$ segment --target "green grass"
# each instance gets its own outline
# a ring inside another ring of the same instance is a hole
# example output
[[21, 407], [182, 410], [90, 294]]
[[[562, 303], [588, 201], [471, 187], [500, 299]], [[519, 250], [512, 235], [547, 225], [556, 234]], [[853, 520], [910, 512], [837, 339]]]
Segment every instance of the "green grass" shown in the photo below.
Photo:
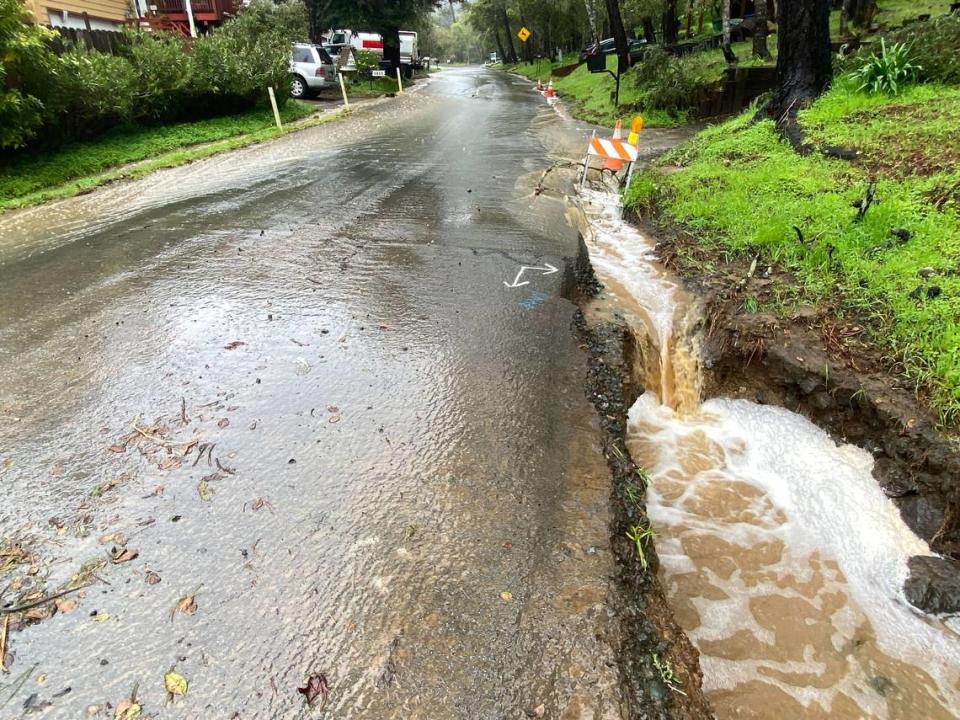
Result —
[[[7, 210], [34, 205], [87, 192], [97, 187], [117, 181], [139, 178], [157, 170], [174, 167], [231, 150], [272, 139], [298, 130], [326, 123], [343, 117], [346, 112], [342, 110], [294, 124], [285, 124], [282, 130], [271, 124], [249, 132], [224, 139], [167, 151], [160, 151], [143, 160], [113, 166], [100, 172], [92, 171], [87, 174], [18, 195], [3, 197], [0, 201], [0, 212]], [[3, 187], [5, 175], [0, 175], [0, 187]], [[29, 174], [29, 167], [25, 165], [25, 171]]]
[[[779, 136], [771, 122], [751, 123], [751, 112], [701, 133], [695, 140], [670, 154], [664, 161], [683, 167], [675, 174], [638, 176], [625, 201], [638, 209], [656, 202], [665, 217], [687, 229], [718, 258], [759, 254], [763, 260], [792, 271], [800, 286], [783, 290], [801, 303], [831, 302], [840, 312], [857, 314], [885, 356], [902, 364], [905, 373], [949, 423], [960, 419], [960, 278], [955, 271], [960, 263], [960, 100], [960, 87], [913, 86], [896, 98], [858, 93], [850, 81], [840, 78], [833, 89], [799, 116], [811, 142], [857, 148], [863, 156], [856, 164], [818, 154], [800, 158]], [[871, 179], [876, 179], [877, 203], [859, 223], [851, 204], [863, 197]], [[912, 237], [906, 242], [897, 242], [890, 232], [896, 228], [906, 228]], [[935, 276], [925, 280], [918, 271], [932, 267]], [[940, 297], [927, 297], [932, 285], [940, 288]], [[800, 227], [806, 242], [801, 245], [793, 226]]]
[[[79, 191], [88, 187], [81, 180], [89, 179], [121, 166], [172, 153], [178, 157], [190, 153], [189, 147], [268, 132], [276, 133], [272, 111], [268, 108], [254, 110], [238, 115], [195, 122], [156, 126], [125, 126], [116, 128], [89, 141], [73, 143], [54, 150], [19, 155], [0, 167], [0, 210], [36, 203], [36, 198], [45, 198], [44, 192], [73, 183]], [[287, 123], [302, 119], [312, 114], [316, 108], [290, 100], [281, 111], [281, 119]]]
[[[613, 96], [616, 81], [606, 73], [591, 74], [584, 63], [565, 77], [554, 77], [554, 86], [560, 95], [571, 101], [571, 112], [577, 118], [600, 125], [612, 125], [617, 117], [636, 112], [642, 114], [647, 127], [675, 127], [686, 123], [690, 119], [687, 113], [665, 110], [661, 108], [644, 106], [642, 90], [636, 85], [633, 70], [621, 78], [620, 109], [614, 107]], [[719, 81], [726, 66], [722, 53], [718, 48], [685, 56], [679, 59], [688, 75], [707, 82]], [[534, 81], [541, 78], [545, 83], [560, 64], [541, 61], [539, 65], [520, 64], [504, 66], [505, 70], [523, 75]], [[755, 64], [751, 56], [752, 41], [733, 43], [732, 47], [742, 65]], [[607, 68], [615, 72], [617, 60], [613, 54], [607, 57]], [[769, 48], [775, 53], [775, 37], [770, 37]], [[571, 54], [565, 65], [577, 62], [576, 57]]]

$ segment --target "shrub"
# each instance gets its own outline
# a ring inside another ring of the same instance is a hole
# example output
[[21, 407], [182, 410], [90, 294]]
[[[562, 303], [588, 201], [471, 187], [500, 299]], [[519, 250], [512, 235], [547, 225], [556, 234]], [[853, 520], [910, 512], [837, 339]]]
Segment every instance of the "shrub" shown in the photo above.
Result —
[[[190, 87], [193, 93], [201, 97], [218, 96], [218, 101], [237, 108], [263, 101], [268, 86], [279, 88], [286, 87], [289, 65], [290, 43], [306, 32], [306, 18], [303, 4], [291, 0], [275, 5], [268, 0], [254, 0], [249, 7], [236, 18], [196, 41], [193, 48]], [[277, 103], [286, 102], [286, 92], [278, 92]]]
[[20, 147], [33, 138], [44, 119], [44, 104], [40, 94], [48, 85], [56, 58], [44, 43], [53, 33], [31, 22], [31, 15], [19, 0], [0, 0], [0, 149]]
[[358, 76], [361, 76], [372, 70], [377, 69], [379, 65], [380, 58], [377, 54], [367, 50], [361, 50], [354, 53], [357, 72]]
[[56, 74], [46, 108], [56, 132], [58, 140], [92, 136], [130, 118], [132, 113], [136, 83], [132, 66], [125, 58], [79, 48], [75, 48], [60, 57], [56, 69]]
[[124, 55], [131, 64], [135, 83], [134, 117], [152, 121], [178, 118], [184, 113], [183, 107], [190, 81], [191, 66], [190, 56], [184, 53], [181, 38], [171, 33], [144, 33], [136, 31], [127, 31], [128, 42], [124, 47]]
[[645, 52], [643, 61], [637, 65], [634, 74], [634, 81], [640, 95], [638, 103], [641, 109], [657, 109], [683, 113], [695, 107], [700, 94], [716, 83], [716, 77], [707, 77], [699, 72], [698, 59], [692, 56], [678, 58], [667, 53], [659, 48], [650, 48]]
[[905, 85], [917, 79], [920, 67], [910, 62], [910, 47], [903, 43], [894, 43], [888, 47], [884, 38], [881, 38], [881, 52], [866, 58], [857, 70], [852, 73], [853, 78], [860, 82], [859, 90], [876, 94], [883, 93], [890, 95], [897, 95]]
[[912, 24], [887, 36], [891, 42], [907, 43], [910, 47], [911, 60], [923, 67], [919, 73], [921, 80], [949, 84], [960, 84], [960, 12], [926, 21]]

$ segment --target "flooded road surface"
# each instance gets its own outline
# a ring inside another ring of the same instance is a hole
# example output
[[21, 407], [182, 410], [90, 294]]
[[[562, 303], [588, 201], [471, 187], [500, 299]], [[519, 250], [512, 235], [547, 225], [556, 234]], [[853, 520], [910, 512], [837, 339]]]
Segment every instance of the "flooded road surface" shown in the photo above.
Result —
[[[76, 199], [0, 217], [0, 604], [6, 607], [79, 584], [90, 586], [48, 605], [19, 614], [6, 639], [8, 674], [0, 675], [0, 718], [113, 718], [118, 704], [134, 695], [150, 718], [515, 718], [538, 713], [567, 719], [620, 717], [609, 586], [608, 475], [583, 389], [585, 362], [570, 332], [574, 307], [562, 297], [564, 256], [576, 254], [576, 233], [564, 224], [561, 199], [532, 191], [549, 159], [542, 140], [562, 122], [525, 83], [477, 70], [444, 71], [422, 90], [366, 109], [350, 119]], [[171, 670], [188, 682], [187, 695], [167, 697], [163, 676]], [[317, 699], [311, 712], [298, 691], [314, 673]]]
[[654, 240], [621, 222], [609, 198], [593, 192], [584, 199], [591, 225], [588, 243], [591, 261], [607, 291], [597, 302], [603, 312], [617, 307], [634, 335], [638, 350], [637, 382], [648, 390], [629, 411], [628, 446], [634, 460], [648, 470], [647, 509], [656, 531], [661, 577], [679, 623], [700, 651], [705, 689], [718, 718], [947, 720], [960, 714], [960, 639], [949, 624], [912, 609], [902, 591], [909, 557], [931, 552], [909, 529], [871, 475], [873, 456], [857, 447], [837, 444], [805, 418], [783, 409], [739, 400], [712, 399], [700, 404], [697, 338], [692, 331], [699, 311], [677, 281], [654, 261]]

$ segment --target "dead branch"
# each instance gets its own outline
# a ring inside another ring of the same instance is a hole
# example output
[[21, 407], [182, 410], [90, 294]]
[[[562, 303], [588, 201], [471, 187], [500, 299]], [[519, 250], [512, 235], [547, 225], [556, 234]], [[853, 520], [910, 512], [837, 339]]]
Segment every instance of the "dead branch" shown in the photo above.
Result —
[[13, 614], [37, 607], [51, 601], [86, 588], [92, 585], [88, 583], [77, 587], [64, 590], [38, 600], [9, 608], [4, 608], [0, 609], [0, 614], [7, 615]]

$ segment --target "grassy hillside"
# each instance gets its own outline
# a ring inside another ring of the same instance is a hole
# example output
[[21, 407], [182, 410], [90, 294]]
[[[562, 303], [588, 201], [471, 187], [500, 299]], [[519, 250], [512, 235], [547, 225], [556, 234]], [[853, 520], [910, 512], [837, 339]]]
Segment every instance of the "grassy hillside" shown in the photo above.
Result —
[[[816, 303], [833, 307], [838, 315], [851, 314], [864, 324], [868, 339], [897, 364], [947, 421], [960, 419], [960, 135], [960, 88], [918, 84], [897, 97], [861, 94], [850, 79], [840, 78], [833, 89], [799, 116], [812, 144], [856, 149], [861, 155], [857, 161], [830, 158], [819, 152], [801, 158], [779, 135], [771, 121], [752, 123], [751, 112], [708, 130], [661, 162], [674, 166], [668, 175], [653, 171], [635, 179], [625, 202], [641, 214], [656, 206], [662, 217], [696, 237], [696, 244], [681, 261], [689, 273], [712, 273], [735, 257], [755, 257], [790, 273], [794, 283], [779, 285], [763, 297], [746, 297], [744, 307], [788, 316], [798, 305]], [[859, 222], [853, 203], [863, 199], [872, 180], [876, 182], [876, 201]]]

